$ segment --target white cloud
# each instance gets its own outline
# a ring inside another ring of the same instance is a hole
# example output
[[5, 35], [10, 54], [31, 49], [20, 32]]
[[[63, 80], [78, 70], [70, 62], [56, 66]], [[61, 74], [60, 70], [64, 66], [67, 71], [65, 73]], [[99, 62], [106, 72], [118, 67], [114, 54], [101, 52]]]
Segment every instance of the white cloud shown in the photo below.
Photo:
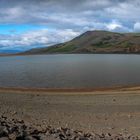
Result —
[[114, 20], [112, 22], [106, 25], [107, 29], [112, 31], [113, 30], [117, 29], [118, 28], [122, 28], [122, 27], [121, 23], [118, 22]]
[[74, 31], [71, 29], [59, 30], [55, 29], [55, 30], [42, 29], [40, 30], [30, 31], [22, 34], [16, 35], [12, 35], [10, 36], [8, 35], [4, 37], [0, 36], [0, 46], [2, 46], [1, 49], [13, 48], [20, 48], [22, 50], [31, 49], [29, 48], [39, 46], [42, 47], [43, 45], [46, 46], [53, 45], [59, 43], [67, 41], [79, 35], [81, 33], [79, 32]]
[[140, 22], [136, 22], [134, 25], [134, 31], [135, 31], [139, 32], [140, 30]]

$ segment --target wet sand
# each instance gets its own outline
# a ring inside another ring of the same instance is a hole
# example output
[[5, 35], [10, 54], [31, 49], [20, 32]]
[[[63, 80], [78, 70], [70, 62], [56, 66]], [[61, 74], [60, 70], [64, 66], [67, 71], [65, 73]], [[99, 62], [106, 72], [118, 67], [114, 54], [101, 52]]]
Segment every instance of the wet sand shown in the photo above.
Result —
[[36, 90], [30, 89], [31, 90], [25, 89], [18, 89], [0, 88], [0, 115], [4, 115], [10, 118], [14, 118], [21, 119], [25, 120], [25, 122], [34, 124], [49, 125], [53, 127], [67, 127], [73, 129], [84, 130], [85, 132], [89, 132], [93, 131], [97, 133], [107, 132], [112, 133], [123, 133], [128, 132], [140, 136], [140, 87], [128, 87], [124, 88], [93, 90], [83, 90], [75, 91], [71, 89], [70, 90], [64, 89], [66, 90], [54, 90], [48, 89], [50, 90], [40, 89]]

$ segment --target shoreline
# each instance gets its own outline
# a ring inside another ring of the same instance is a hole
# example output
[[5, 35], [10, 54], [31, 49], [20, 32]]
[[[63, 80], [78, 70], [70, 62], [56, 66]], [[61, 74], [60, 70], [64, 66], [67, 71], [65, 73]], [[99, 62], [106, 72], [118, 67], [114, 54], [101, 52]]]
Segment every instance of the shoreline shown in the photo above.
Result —
[[49, 95], [80, 95], [107, 95], [111, 94], [112, 95], [119, 94], [119, 93], [123, 95], [122, 93], [129, 94], [140, 94], [140, 85], [136, 85], [138, 86], [115, 86], [109, 87], [93, 88], [39, 88], [27, 87], [29, 88], [25, 87], [0, 87], [0, 94], [3, 93], [20, 93], [27, 94], [25, 93], [36, 94], [40, 94], [38, 93]]
[[22, 87], [0, 87], [0, 92], [38, 92], [42, 93], [47, 92], [56, 93], [54, 92], [62, 93], [66, 92], [71, 93], [77, 92], [78, 93], [82, 93], [86, 92], [90, 93], [95, 92], [120, 92], [118, 91], [122, 92], [125, 91], [125, 92], [129, 91], [127, 92], [132, 91], [140, 91], [140, 85], [136, 86], [115, 86], [109, 87], [93, 88], [38, 88], [30, 87], [32, 88]]

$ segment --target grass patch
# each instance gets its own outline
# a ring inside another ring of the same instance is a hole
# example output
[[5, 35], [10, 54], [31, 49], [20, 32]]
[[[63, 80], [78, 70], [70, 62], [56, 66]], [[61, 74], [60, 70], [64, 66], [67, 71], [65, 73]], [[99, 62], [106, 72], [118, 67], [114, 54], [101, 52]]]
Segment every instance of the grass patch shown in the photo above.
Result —
[[47, 50], [50, 52], [59, 52], [57, 53], [61, 52], [59, 53], [64, 52], [70, 52], [74, 50], [75, 49], [77, 48], [73, 45], [65, 45], [63, 46], [55, 47], [51, 47]]

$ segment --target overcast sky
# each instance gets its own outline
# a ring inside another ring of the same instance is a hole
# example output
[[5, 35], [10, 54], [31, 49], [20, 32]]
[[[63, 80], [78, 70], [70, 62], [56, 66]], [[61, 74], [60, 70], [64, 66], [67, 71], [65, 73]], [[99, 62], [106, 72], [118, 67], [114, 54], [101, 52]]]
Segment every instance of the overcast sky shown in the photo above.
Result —
[[88, 30], [104, 30], [120, 32], [140, 32], [140, 0], [0, 0], [0, 52], [7, 50], [27, 50], [31, 48], [38, 47], [53, 45], [54, 44], [67, 41], [71, 39]]

